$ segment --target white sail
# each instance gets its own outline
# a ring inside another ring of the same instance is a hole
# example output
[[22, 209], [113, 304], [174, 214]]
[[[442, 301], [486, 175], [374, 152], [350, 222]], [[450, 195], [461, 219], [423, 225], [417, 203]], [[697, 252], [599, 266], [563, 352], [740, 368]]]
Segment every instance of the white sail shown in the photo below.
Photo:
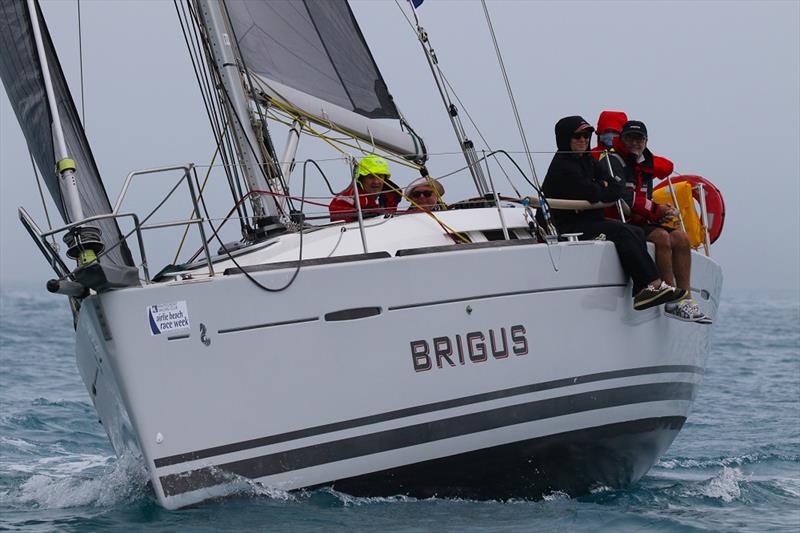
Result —
[[238, 0], [228, 0], [225, 4], [232, 31], [244, 65], [255, 79], [255, 84], [269, 96], [299, 115], [325, 126], [332, 126], [396, 154], [417, 160], [425, 159], [424, 144], [403, 122], [347, 2], [343, 0], [316, 2], [301, 0], [270, 2], [249, 2]]
[[332, 127], [409, 159], [416, 160], [426, 157], [423, 140], [412, 132], [399, 128], [396, 120], [386, 119], [371, 119], [359, 114], [288, 86], [256, 76], [262, 83], [258, 85], [268, 96], [280, 104], [289, 106], [295, 113], [326, 127]]

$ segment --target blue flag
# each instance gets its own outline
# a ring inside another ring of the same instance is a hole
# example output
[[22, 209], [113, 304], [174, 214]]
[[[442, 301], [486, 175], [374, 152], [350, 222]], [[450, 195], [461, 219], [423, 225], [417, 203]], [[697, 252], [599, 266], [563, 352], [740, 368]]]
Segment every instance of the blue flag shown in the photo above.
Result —
[[412, 4], [415, 9], [417, 8], [422, 4], [424, 0], [410, 0]]

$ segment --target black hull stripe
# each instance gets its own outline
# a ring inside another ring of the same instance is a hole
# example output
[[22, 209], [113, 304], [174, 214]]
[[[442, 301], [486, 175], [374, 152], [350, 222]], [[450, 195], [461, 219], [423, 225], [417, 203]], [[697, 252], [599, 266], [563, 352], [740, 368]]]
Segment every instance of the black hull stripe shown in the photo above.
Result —
[[639, 403], [670, 400], [692, 401], [695, 397], [696, 384], [684, 382], [665, 382], [642, 385], [636, 385], [581, 393], [509, 406], [347, 438], [199, 469], [159, 477], [165, 496], [171, 496], [231, 481], [231, 474], [252, 479], [422, 444], [534, 421], [594, 410]]
[[489, 500], [516, 498], [537, 499], [554, 491], [564, 492], [572, 496], [583, 496], [599, 485], [621, 489], [639, 480], [668, 448], [684, 424], [685, 416], [671, 416], [634, 420], [548, 435], [368, 473], [323, 484], [309, 489], [325, 486], [356, 496], [390, 496], [402, 494], [420, 498], [438, 497]]
[[310, 318], [305, 318], [269, 323], [245, 326], [234, 327], [225, 329], [221, 329], [216, 333], [220, 334], [235, 333], [278, 326], [300, 324], [319, 320], [319, 317], [308, 317]]
[[498, 399], [555, 389], [564, 387], [618, 378], [664, 373], [686, 373], [703, 374], [703, 368], [691, 365], [658, 365], [589, 374], [505, 389], [391, 411], [302, 429], [194, 451], [155, 459], [154, 463], [157, 468], [279, 443], [392, 420]]
[[627, 284], [617, 283], [613, 284], [604, 284], [582, 285], [563, 286], [551, 288], [514, 291], [456, 298], [436, 301], [408, 304], [388, 307], [388, 311], [393, 311], [432, 306], [445, 304], [479, 300], [483, 300], [502, 297], [565, 291], [574, 290], [582, 290], [600, 288], [605, 288], [626, 287]]

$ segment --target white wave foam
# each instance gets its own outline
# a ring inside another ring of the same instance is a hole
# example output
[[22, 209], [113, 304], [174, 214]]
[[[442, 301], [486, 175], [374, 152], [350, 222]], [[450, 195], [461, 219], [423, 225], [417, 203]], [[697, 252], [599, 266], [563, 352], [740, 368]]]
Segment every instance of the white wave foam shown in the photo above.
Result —
[[4, 437], [0, 436], [0, 444], [9, 446], [21, 450], [29, 451], [33, 450], [37, 450], [37, 446], [32, 443], [19, 438], [14, 438]]
[[17, 503], [35, 505], [41, 509], [54, 509], [84, 506], [104, 507], [131, 500], [143, 494], [148, 478], [146, 470], [138, 459], [122, 458], [113, 463], [97, 476], [91, 477], [77, 476], [79, 465], [92, 465], [87, 468], [96, 466], [96, 460], [79, 460], [68, 464], [63, 470], [67, 475], [54, 473], [50, 474], [34, 474], [14, 491], [6, 494]]
[[779, 489], [788, 494], [794, 497], [800, 497], [800, 480], [791, 478], [781, 478], [773, 480], [773, 482]]
[[553, 501], [566, 501], [572, 499], [567, 493], [560, 491], [554, 491], [543, 495], [543, 500], [548, 502]]
[[699, 491], [690, 491], [690, 495], [699, 495], [707, 497], [720, 499], [725, 502], [729, 503], [741, 498], [742, 494], [741, 488], [739, 482], [745, 479], [741, 471], [737, 468], [723, 467], [719, 473], [702, 484]]
[[366, 505], [384, 503], [397, 503], [418, 501], [417, 499], [409, 496], [401, 495], [382, 497], [360, 497], [347, 494], [331, 489], [323, 489], [327, 492], [340, 500], [345, 507]]
[[34, 462], [30, 463], [3, 465], [10, 472], [26, 473], [30, 474], [37, 473], [46, 477], [51, 476], [57, 477], [74, 474], [78, 474], [90, 469], [109, 465], [113, 458], [105, 455], [91, 454], [75, 454], [67, 456], [58, 456], [41, 458]]
[[259, 496], [281, 501], [296, 501], [297, 499], [293, 494], [287, 491], [263, 485], [260, 483], [247, 480], [249, 487], [248, 492], [255, 496]]
[[590, 493], [593, 494], [599, 494], [608, 492], [612, 492], [615, 490], [614, 489], [608, 486], [604, 485], [600, 485], [590, 489]]
[[759, 453], [754, 453], [737, 456], [708, 459], [675, 458], [659, 460], [655, 466], [659, 468], [668, 469], [701, 469], [721, 467], [732, 467], [773, 460], [782, 461], [796, 462], [800, 459], [796, 456], [789, 456]]

